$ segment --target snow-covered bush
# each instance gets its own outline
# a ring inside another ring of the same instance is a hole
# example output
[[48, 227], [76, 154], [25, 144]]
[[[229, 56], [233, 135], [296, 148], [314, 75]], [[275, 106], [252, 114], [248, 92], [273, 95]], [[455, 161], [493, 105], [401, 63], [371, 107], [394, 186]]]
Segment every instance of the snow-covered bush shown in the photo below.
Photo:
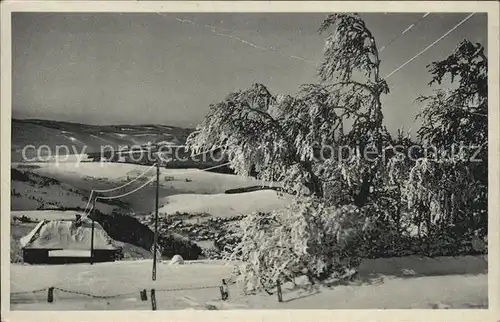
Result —
[[184, 262], [183, 258], [179, 255], [176, 254], [170, 261], [169, 264], [172, 265], [183, 265], [184, 263]]
[[362, 252], [363, 232], [371, 225], [364, 209], [349, 205], [338, 207], [327, 206], [317, 199], [311, 198], [299, 198], [285, 209], [266, 214], [258, 213], [248, 216], [240, 222], [240, 230], [241, 242], [232, 248], [225, 250], [225, 259], [241, 261], [241, 278], [246, 292], [251, 292], [263, 288], [273, 287], [278, 279], [282, 281], [293, 281], [295, 277], [306, 275], [312, 283], [329, 278], [340, 278], [359, 264], [359, 258]]
[[204, 258], [209, 259], [215, 260], [222, 259], [222, 256], [219, 250], [214, 248], [202, 248], [202, 254], [201, 254]]

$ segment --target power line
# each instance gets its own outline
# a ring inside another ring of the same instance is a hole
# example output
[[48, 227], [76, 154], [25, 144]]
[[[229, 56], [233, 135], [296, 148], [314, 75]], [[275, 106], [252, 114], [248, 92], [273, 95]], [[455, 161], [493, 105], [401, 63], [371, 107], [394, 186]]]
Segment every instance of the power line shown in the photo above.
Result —
[[92, 189], [89, 196], [86, 206], [83, 213], [84, 213], [84, 216], [87, 211], [89, 207], [94, 191], [93, 189]]
[[447, 32], [428, 46], [404, 63], [390, 73], [386, 76], [383, 78], [387, 80], [387, 79], [391, 76], [403, 68], [421, 55], [429, 49], [435, 45], [464, 23], [474, 15], [476, 13], [471, 13]]
[[[136, 188], [131, 191], [115, 196], [100, 196], [95, 198], [96, 202], [98, 200], [109, 200], [121, 198], [136, 192], [141, 189], [143, 188], [156, 179], [157, 178], [153, 177], [140, 186]], [[225, 166], [230, 165], [230, 161], [222, 164], [204, 169], [198, 169], [194, 171], [189, 171], [178, 173], [175, 174], [177, 175], [182, 174], [186, 174], [195, 172], [212, 170], [213, 169], [220, 168]], [[87, 217], [93, 209], [93, 205], [87, 212], [82, 215], [81, 219], [83, 219]], [[91, 197], [90, 196], [89, 199], [89, 203], [91, 199]], [[92, 190], [91, 195], [92, 197], [92, 194], [94, 190]]]
[[382, 46], [380, 50], [379, 49], [379, 53], [386, 49], [388, 47], [393, 43], [408, 32], [413, 28], [431, 13], [429, 12], [425, 13], [425, 14], [410, 25], [398, 35], [388, 42], [386, 45]]
[[[214, 33], [219, 36], [223, 36], [227, 37], [232, 38], [245, 44], [253, 47], [259, 49], [266, 51], [271, 51], [288, 58], [301, 60], [307, 63], [314, 64], [318, 64], [318, 62], [309, 60], [298, 56], [291, 55], [287, 55], [280, 52], [272, 47], [266, 47], [260, 46], [232, 34], [222, 33], [218, 32], [213, 26], [209, 25], [202, 25], [193, 21], [187, 19], [175, 18], [176, 21], [183, 23], [187, 23], [210, 29]], [[413, 57], [408, 61], [386, 76], [385, 79], [388, 78], [411, 62], [432, 47], [465, 22], [475, 13], [472, 13], [449, 31], [430, 45]], [[380, 49], [379, 52], [383, 51], [412, 29], [430, 14], [430, 12], [427, 12], [421, 17], [402, 31], [399, 35], [395, 37]], [[170, 18], [170, 17], [160, 12], [155, 12], [159, 15]]]
[[[150, 179], [142, 185], [138, 187], [131, 191], [125, 193], [121, 195], [115, 196], [107, 196], [109, 197], [103, 196], [97, 196], [95, 197], [95, 201], [99, 200], [106, 200], [117, 199], [126, 196], [135, 192], [143, 188], [157, 178], [154, 177]], [[88, 216], [94, 208], [94, 204], [88, 211], [88, 212], [83, 214], [80, 220], [85, 218], [88, 217]]]
[[[152, 169], [152, 168], [156, 166], [156, 164], [154, 164], [143, 172], [137, 177], [130, 181], [120, 186], [114, 188], [106, 189], [92, 189], [89, 196], [86, 206], [83, 213], [84, 213], [83, 217], [89, 216], [88, 215], [90, 203], [95, 192], [109, 192], [117, 190], [127, 186], [136, 181], [140, 178], [145, 175], [145, 173]], [[212, 152], [222, 147], [218, 147], [210, 150], [204, 151], [193, 155], [190, 157], [193, 157], [211, 152]], [[209, 170], [215, 168], [220, 167], [220, 165], [218, 166], [206, 169], [204, 170]]]
[[[157, 177], [153, 177], [140, 186], [134, 189], [133, 190], [117, 196], [102, 196], [96, 197], [96, 201], [98, 199], [102, 200], [105, 199], [107, 200], [120, 198], [126, 196], [135, 192], [143, 188], [148, 184], [153, 181]], [[183, 174], [187, 174], [191, 173], [196, 172], [206, 171], [226, 166], [230, 164], [230, 162], [227, 162], [222, 164], [204, 169], [198, 169], [194, 171], [187, 171], [183, 173], [175, 173], [175, 175]]]
[[[251, 42], [234, 35], [230, 34], [221, 33], [216, 30], [214, 26], [208, 25], [202, 25], [193, 21], [187, 19], [175, 18], [176, 21], [183, 23], [187, 23], [203, 27], [208, 29], [217, 35], [232, 38], [252, 47], [263, 50], [268, 51], [272, 51], [289, 58], [301, 60], [308, 63], [313, 64], [318, 64], [318, 62], [313, 61], [300, 57], [292, 55], [286, 55], [271, 47], [265, 47], [257, 45]], [[388, 78], [424, 53], [426, 51], [432, 47], [461, 25], [467, 21], [475, 13], [472, 13], [445, 34], [423, 50], [392, 72], [388, 74], [385, 78], [386, 80]], [[404, 30], [397, 36], [390, 41], [379, 50], [380, 53], [387, 48], [401, 37], [407, 33], [430, 14], [430, 12], [427, 12]], [[171, 17], [159, 12], [155, 13], [164, 17], [170, 18]]]
[[84, 213], [84, 217], [88, 216], [87, 211], [91, 212], [88, 210], [90, 203], [95, 192], [109, 192], [117, 190], [127, 186], [136, 181], [140, 178], [155, 165], [154, 165], [147, 169], [137, 177], [130, 181], [118, 187], [113, 188], [109, 189], [92, 189], [89, 196], [86, 206], [83, 213]]
[[121, 189], [122, 188], [127, 186], [136, 181], [145, 175], [146, 173], [147, 172], [156, 166], [156, 164], [154, 164], [151, 166], [143, 172], [141, 174], [130, 181], [120, 186], [114, 188], [106, 189], [93, 189], [94, 192], [109, 192]]
[[96, 200], [100, 199], [101, 200], [108, 200], [121, 198], [133, 193], [143, 188], [156, 179], [156, 177], [153, 177], [140, 186], [130, 191], [120, 195], [114, 196], [100, 196], [96, 197]]
[[[186, 23], [208, 29], [213, 33], [218, 36], [231, 38], [244, 44], [260, 50], [274, 52], [284, 57], [288, 58], [302, 61], [307, 63], [315, 65], [319, 63], [299, 56], [293, 55], [288, 55], [281, 52], [271, 46], [267, 47], [261, 46], [254, 43], [250, 41], [237, 36], [231, 33], [223, 33], [217, 30], [214, 26], [208, 25], [203, 25], [188, 19], [174, 18], [175, 20], [181, 23]], [[164, 14], [160, 12], [156, 12], [158, 15], [169, 18], [173, 18]]]

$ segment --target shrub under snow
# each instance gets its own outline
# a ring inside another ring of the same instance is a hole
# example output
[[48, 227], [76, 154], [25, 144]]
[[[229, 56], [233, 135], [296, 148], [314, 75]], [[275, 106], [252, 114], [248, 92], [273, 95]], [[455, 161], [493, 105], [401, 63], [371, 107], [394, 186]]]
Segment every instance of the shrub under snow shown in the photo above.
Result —
[[172, 265], [180, 265], [184, 264], [184, 262], [183, 258], [179, 255], [175, 255], [171, 260], [169, 264]]
[[247, 292], [273, 287], [278, 279], [282, 281], [294, 281], [295, 277], [306, 275], [312, 283], [329, 278], [340, 278], [359, 264], [360, 252], [363, 233], [369, 226], [369, 217], [364, 215], [367, 209], [361, 209], [351, 205], [336, 207], [327, 206], [316, 199], [308, 198], [302, 198], [297, 200], [285, 209], [266, 214], [257, 214], [249, 215], [241, 221], [239, 233], [242, 241], [230, 249], [226, 249], [224, 257], [228, 260], [237, 260], [243, 262], [239, 268], [240, 276]]

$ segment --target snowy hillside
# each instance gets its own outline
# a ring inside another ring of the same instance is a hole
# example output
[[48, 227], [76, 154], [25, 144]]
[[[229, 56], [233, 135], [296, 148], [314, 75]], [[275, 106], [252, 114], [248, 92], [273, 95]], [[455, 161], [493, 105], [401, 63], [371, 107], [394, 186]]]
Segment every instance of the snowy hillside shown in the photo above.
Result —
[[165, 214], [172, 214], [176, 212], [187, 213], [201, 213], [208, 214], [219, 217], [229, 217], [241, 215], [247, 215], [256, 212], [269, 212], [284, 207], [291, 201], [291, 197], [287, 195], [279, 195], [276, 191], [270, 190], [257, 191], [237, 194], [212, 194], [208, 195], [200, 194], [180, 194], [171, 196], [164, 198], [161, 203], [165, 205], [159, 209], [159, 212]]
[[[117, 163], [71, 163], [40, 162], [27, 164], [14, 162], [12, 166], [11, 217], [24, 217], [33, 222], [41, 220], [74, 219], [75, 213], [66, 209], [76, 210], [85, 208], [91, 189], [106, 189], [124, 185], [144, 173], [143, 177], [128, 186], [109, 193], [99, 193], [105, 196], [121, 195], [142, 185], [151, 178], [155, 179], [155, 168], [133, 164]], [[244, 189], [261, 185], [257, 180], [233, 175], [202, 171], [198, 169], [162, 169], [160, 177], [160, 212], [164, 214], [189, 213], [194, 215], [201, 214], [221, 218], [261, 211], [268, 211], [285, 206], [289, 201], [289, 197], [279, 195], [275, 190], [267, 190], [238, 193], [224, 194], [227, 190]], [[148, 237], [153, 229], [152, 223], [147, 220], [148, 215], [154, 211], [156, 186], [154, 181], [135, 193], [115, 200], [108, 204], [98, 200], [96, 207], [102, 214], [110, 214], [117, 212], [111, 218], [99, 217], [105, 221], [104, 226], [114, 239], [136, 246], [125, 247], [125, 258], [150, 258]], [[212, 249], [217, 236], [224, 233], [217, 228], [203, 236], [196, 225], [197, 220], [181, 219], [185, 228], [178, 227], [161, 229], [161, 233], [174, 234], [177, 238], [182, 236]], [[17, 262], [21, 254], [17, 246], [11, 255]], [[19, 223], [11, 225], [11, 230], [23, 230], [23, 226]], [[11, 242], [18, 245], [19, 237]], [[126, 233], [135, 236], [131, 240]], [[30, 224], [24, 220], [23, 225]]]
[[[88, 194], [91, 189], [107, 189], [122, 185], [137, 177], [142, 173], [147, 170], [146, 174], [137, 182], [114, 192], [116, 194], [124, 193], [131, 190], [147, 180], [156, 176], [156, 170], [151, 167], [133, 164], [117, 163], [67, 163], [39, 162], [30, 164], [29, 172], [66, 183]], [[222, 194], [227, 190], [262, 185], [261, 181], [251, 178], [244, 178], [239, 176], [205, 171], [197, 169], [168, 169], [162, 168], [160, 174], [160, 198], [181, 194]], [[149, 213], [154, 210], [155, 184], [154, 182], [130, 196], [125, 197], [119, 200], [128, 203], [133, 211]], [[23, 169], [27, 166], [22, 163], [12, 163], [12, 169]]]
[[[80, 191], [73, 186], [50, 177], [42, 176], [32, 172], [32, 170], [21, 169], [21, 172], [16, 169], [11, 169], [11, 210], [17, 211], [22, 210], [59, 209], [63, 208], [84, 209], [86, 206], [88, 198], [85, 194], [85, 191]], [[96, 208], [105, 213], [111, 213], [117, 206], [97, 201]]]

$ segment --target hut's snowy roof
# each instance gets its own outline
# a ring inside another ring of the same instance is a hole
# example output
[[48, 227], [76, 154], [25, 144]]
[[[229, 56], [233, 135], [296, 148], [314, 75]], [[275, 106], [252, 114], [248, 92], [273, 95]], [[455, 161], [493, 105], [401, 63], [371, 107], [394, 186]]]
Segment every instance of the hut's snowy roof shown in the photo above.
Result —
[[[90, 220], [86, 219], [82, 221], [80, 226], [76, 227], [74, 221], [42, 221], [27, 235], [19, 240], [23, 249], [56, 249], [79, 250], [90, 250], [91, 246], [92, 224]], [[113, 243], [113, 241], [99, 223], [95, 221], [94, 226], [94, 249], [99, 250], [110, 250], [119, 249]]]

